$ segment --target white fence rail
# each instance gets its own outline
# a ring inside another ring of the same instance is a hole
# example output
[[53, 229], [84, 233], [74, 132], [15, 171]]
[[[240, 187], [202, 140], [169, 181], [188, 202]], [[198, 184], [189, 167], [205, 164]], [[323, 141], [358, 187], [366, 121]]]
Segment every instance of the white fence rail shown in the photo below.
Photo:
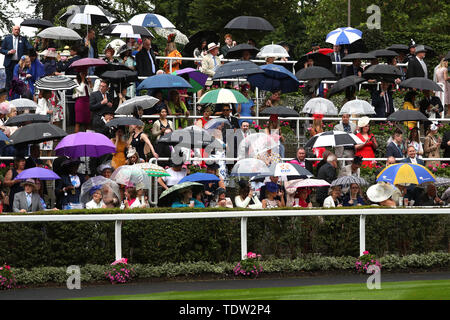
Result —
[[161, 213], [123, 214], [98, 214], [56, 215], [0, 215], [0, 223], [23, 222], [58, 222], [81, 221], [115, 221], [115, 260], [122, 259], [122, 221], [150, 220], [196, 219], [236, 218], [241, 218], [241, 257], [244, 258], [247, 253], [247, 226], [248, 218], [269, 217], [318, 216], [360, 216], [360, 238], [359, 242], [360, 252], [360, 256], [365, 251], [366, 245], [365, 218], [369, 215], [380, 215], [384, 214], [407, 215], [419, 214], [421, 215], [450, 214], [450, 207], [426, 207], [416, 208], [407, 207], [405, 208], [381, 208], [365, 209], [363, 215], [358, 209], [310, 209], [288, 210], [268, 210], [211, 212]]

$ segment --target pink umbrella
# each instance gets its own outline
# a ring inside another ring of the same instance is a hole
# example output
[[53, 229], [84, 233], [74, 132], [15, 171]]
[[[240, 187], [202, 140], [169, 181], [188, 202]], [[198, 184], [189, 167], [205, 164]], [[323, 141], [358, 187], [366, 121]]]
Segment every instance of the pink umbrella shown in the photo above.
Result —
[[70, 68], [80, 68], [78, 69], [84, 68], [100, 66], [107, 65], [107, 61], [106, 63], [104, 60], [96, 58], [82, 58], [84, 59], [80, 59], [72, 63], [69, 67]]
[[285, 183], [285, 187], [286, 189], [306, 187], [313, 187], [330, 186], [330, 185], [327, 181], [320, 179], [295, 179], [297, 180], [293, 180], [286, 182]]

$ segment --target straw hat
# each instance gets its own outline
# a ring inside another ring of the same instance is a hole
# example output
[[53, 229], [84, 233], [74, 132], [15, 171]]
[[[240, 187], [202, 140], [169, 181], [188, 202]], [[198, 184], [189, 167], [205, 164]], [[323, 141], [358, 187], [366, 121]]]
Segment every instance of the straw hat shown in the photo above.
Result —
[[128, 147], [127, 158], [129, 158], [133, 156], [133, 155], [137, 154], [137, 152], [135, 148], [131, 147], [129, 149]]
[[36, 183], [34, 179], [26, 179], [25, 181], [21, 183], [21, 186], [24, 187], [26, 185], [30, 185], [34, 188], [38, 187], [36, 185]]
[[214, 49], [219, 47], [217, 43], [216, 45], [214, 42], [208, 44], [208, 50], [206, 51], [210, 51]]
[[377, 202], [378, 203], [384, 201], [388, 199], [392, 196], [394, 192], [394, 188], [391, 184], [385, 183], [379, 183], [369, 187], [366, 193], [368, 198], [373, 202]]
[[366, 116], [363, 117], [358, 120], [358, 127], [362, 128], [363, 127], [364, 127], [369, 124], [370, 120], [370, 118]]

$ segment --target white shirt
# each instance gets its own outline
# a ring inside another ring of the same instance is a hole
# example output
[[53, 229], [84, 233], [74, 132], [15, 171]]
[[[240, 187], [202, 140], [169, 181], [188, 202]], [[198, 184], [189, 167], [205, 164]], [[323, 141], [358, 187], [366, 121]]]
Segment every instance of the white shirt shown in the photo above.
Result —
[[178, 183], [181, 179], [187, 175], [187, 170], [184, 168], [183, 168], [179, 171], [174, 171], [173, 168], [170, 168], [165, 171], [171, 175], [169, 176], [162, 177], [163, 180], [168, 187], [178, 184]]
[[103, 200], [102, 200], [97, 204], [93, 199], [87, 203], [86, 204], [86, 209], [95, 209], [102, 208], [104, 204]]
[[130, 210], [132, 208], [138, 208], [142, 207], [142, 203], [140, 202], [139, 198], [136, 198], [134, 202], [129, 206]]
[[48, 100], [44, 98], [40, 98], [38, 101], [38, 106], [35, 111], [35, 114], [47, 115], [48, 111], [51, 107], [52, 108], [51, 104]]
[[335, 203], [332, 197], [333, 196], [329, 196], [324, 200], [323, 207], [326, 208], [335, 207]]
[[18, 53], [19, 39], [20, 38], [13, 35], [13, 49], [14, 49], [17, 51], [12, 55], [11, 60], [19, 60]]

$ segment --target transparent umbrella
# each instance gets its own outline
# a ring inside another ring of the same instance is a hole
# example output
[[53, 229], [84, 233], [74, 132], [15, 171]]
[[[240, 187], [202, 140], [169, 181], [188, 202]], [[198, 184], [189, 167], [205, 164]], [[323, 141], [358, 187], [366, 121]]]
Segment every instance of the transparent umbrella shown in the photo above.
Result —
[[371, 115], [376, 114], [374, 108], [371, 104], [364, 100], [360, 100], [356, 99], [357, 100], [351, 100], [345, 103], [342, 107], [339, 113], [339, 115], [348, 114], [367, 115]]
[[186, 45], [189, 41], [188, 37], [184, 34], [178, 30], [176, 29], [170, 28], [172, 29], [156, 27], [154, 29], [155, 31], [158, 35], [167, 39], [168, 36], [173, 33], [176, 35], [174, 41], [177, 43], [184, 45]]
[[277, 147], [278, 147], [278, 143], [275, 139], [268, 135], [264, 133], [253, 133], [248, 136], [242, 140], [238, 147], [238, 158], [242, 159], [248, 157], [253, 158]]
[[261, 175], [270, 176], [270, 170], [262, 160], [250, 158], [246, 158], [238, 161], [236, 163], [233, 167], [231, 172], [231, 176], [254, 176]]
[[285, 57], [289, 57], [289, 55], [285, 48], [280, 45], [275, 44], [271, 44], [265, 46], [261, 48], [259, 54], [258, 52], [257, 57], [265, 58], [268, 57], [273, 57], [278, 58]]
[[333, 115], [338, 115], [338, 110], [335, 106], [333, 102], [327, 99], [322, 98], [318, 97], [319, 98], [313, 98], [308, 101], [305, 105], [302, 111], [303, 113], [312, 114]]
[[150, 178], [145, 171], [136, 166], [130, 165], [123, 165], [116, 169], [111, 176], [111, 180], [115, 181], [117, 184], [121, 184], [127, 186], [131, 185], [137, 188], [147, 189], [151, 189], [151, 182]]
[[116, 182], [110, 179], [106, 178], [102, 176], [94, 176], [83, 183], [81, 187], [80, 200], [84, 205], [91, 200], [91, 191], [92, 191], [98, 188], [102, 191], [103, 202], [107, 203], [115, 197], [121, 201], [119, 186]]

